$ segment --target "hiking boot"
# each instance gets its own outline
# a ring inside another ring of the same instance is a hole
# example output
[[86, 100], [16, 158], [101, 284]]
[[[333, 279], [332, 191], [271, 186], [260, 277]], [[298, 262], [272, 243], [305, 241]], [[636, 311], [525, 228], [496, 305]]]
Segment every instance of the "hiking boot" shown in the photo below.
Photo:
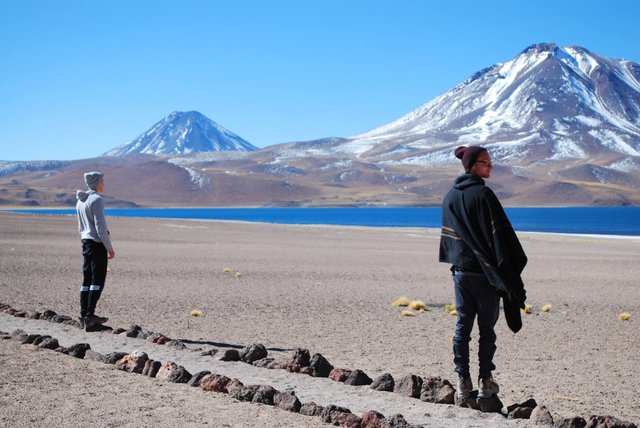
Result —
[[108, 320], [108, 318], [95, 315], [93, 316], [94, 324], [103, 324], [107, 322]]
[[473, 390], [473, 386], [471, 378], [468, 374], [467, 376], [459, 376], [457, 384], [457, 390], [456, 394], [459, 399], [464, 399], [469, 397], [472, 390]]
[[83, 329], [85, 329], [86, 325], [86, 318], [84, 317], [79, 317], [80, 328]]
[[93, 331], [94, 328], [108, 321], [108, 319], [109, 318], [92, 315], [87, 317], [84, 324], [85, 331]]
[[499, 386], [492, 376], [490, 376], [479, 379], [478, 390], [478, 398], [489, 398], [499, 393]]

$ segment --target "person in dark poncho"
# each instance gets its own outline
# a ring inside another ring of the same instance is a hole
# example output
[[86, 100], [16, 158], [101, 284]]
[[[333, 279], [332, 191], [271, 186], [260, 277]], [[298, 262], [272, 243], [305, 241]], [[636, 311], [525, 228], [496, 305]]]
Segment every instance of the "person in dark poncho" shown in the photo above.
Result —
[[527, 258], [513, 229], [498, 199], [492, 190], [485, 185], [485, 180], [490, 178], [493, 166], [490, 155], [485, 148], [477, 146], [460, 146], [455, 151], [455, 156], [461, 160], [465, 173], [456, 179], [452, 188], [445, 197], [442, 204], [442, 224], [440, 244], [439, 261], [450, 264], [453, 278], [457, 316], [453, 346], [455, 370], [458, 375], [457, 402], [462, 401], [469, 396], [473, 388], [469, 366], [469, 341], [474, 322], [477, 316], [479, 333], [479, 365], [478, 398], [489, 398], [499, 393], [499, 386], [491, 374], [494, 369], [493, 359], [496, 349], [496, 335], [494, 329], [499, 313], [499, 302], [502, 297], [505, 316], [509, 328], [516, 333], [522, 328], [520, 308], [524, 308], [526, 293], [520, 276], [527, 262]]

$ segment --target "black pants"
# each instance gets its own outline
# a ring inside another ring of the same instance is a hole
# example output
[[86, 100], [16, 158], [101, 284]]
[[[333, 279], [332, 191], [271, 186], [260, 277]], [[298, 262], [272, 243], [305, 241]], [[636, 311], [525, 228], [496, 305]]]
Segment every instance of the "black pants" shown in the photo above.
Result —
[[107, 273], [108, 259], [108, 254], [106, 249], [102, 243], [87, 239], [82, 240], [83, 268], [83, 282], [80, 291], [80, 301], [81, 307], [80, 316], [84, 318], [94, 315], [96, 305], [99, 299], [105, 283]]

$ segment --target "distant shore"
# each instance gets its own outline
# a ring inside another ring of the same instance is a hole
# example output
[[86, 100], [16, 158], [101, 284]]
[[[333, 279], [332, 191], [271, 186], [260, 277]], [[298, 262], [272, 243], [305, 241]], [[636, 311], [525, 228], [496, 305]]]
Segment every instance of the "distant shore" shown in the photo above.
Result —
[[[414, 207], [318, 208], [217, 208], [207, 207], [185, 208], [115, 208], [107, 209], [107, 215], [123, 217], [192, 219], [230, 221], [238, 221], [273, 224], [321, 224], [347, 226], [440, 228], [440, 207]], [[507, 213], [517, 231], [523, 233], [551, 233], [581, 236], [607, 236], [640, 237], [640, 223], [636, 220], [640, 214], [640, 207], [571, 207], [559, 208], [539, 207], [537, 208], [507, 208]], [[44, 214], [75, 214], [74, 208], [48, 208], [41, 207], [37, 209], [21, 208], [10, 212], [22, 212]]]

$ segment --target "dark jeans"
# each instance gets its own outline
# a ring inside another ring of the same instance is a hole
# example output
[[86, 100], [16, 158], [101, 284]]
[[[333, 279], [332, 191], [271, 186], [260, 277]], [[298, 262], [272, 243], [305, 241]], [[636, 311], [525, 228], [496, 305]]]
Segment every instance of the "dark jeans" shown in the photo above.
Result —
[[457, 314], [457, 319], [453, 344], [455, 370], [459, 376], [469, 376], [469, 343], [474, 322], [477, 315], [479, 334], [479, 377], [488, 377], [495, 368], [492, 360], [496, 350], [496, 335], [494, 330], [499, 314], [499, 297], [496, 290], [482, 274], [454, 271], [453, 276]]

